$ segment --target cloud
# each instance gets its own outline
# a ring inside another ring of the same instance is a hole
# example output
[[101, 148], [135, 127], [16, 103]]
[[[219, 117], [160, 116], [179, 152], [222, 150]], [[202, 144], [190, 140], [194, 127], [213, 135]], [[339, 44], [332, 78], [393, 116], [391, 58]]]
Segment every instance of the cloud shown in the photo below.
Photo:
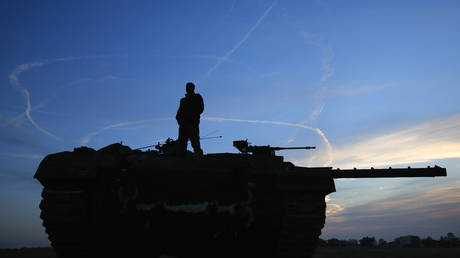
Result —
[[336, 215], [341, 212], [344, 211], [344, 207], [342, 205], [338, 204], [331, 203], [331, 202], [333, 199], [328, 195], [325, 196], [325, 201], [327, 205], [326, 214], [327, 217]]
[[278, 0], [274, 0], [266, 10], [264, 13], [244, 36], [239, 42], [222, 57], [217, 61], [215, 65], [208, 70], [205, 76], [207, 77], [211, 75], [211, 73], [215, 70], [227, 60], [241, 45], [247, 41], [254, 31], [260, 24], [271, 11], [276, 4]]
[[334, 160], [333, 165], [337, 167], [360, 167], [398, 165], [399, 164], [410, 164], [422, 162], [431, 162], [436, 160], [452, 158], [460, 158], [460, 115], [456, 115], [422, 123], [405, 129], [363, 140], [354, 144], [348, 144], [345, 146], [339, 146], [334, 149]]
[[332, 216], [343, 211], [344, 211], [344, 209], [341, 205], [337, 204], [328, 203], [327, 205], [326, 216]]
[[[374, 200], [369, 203], [352, 207], [347, 207], [347, 210], [339, 214], [331, 214], [325, 229], [328, 235], [336, 235], [349, 234], [354, 232], [362, 234], [367, 234], [371, 231], [380, 231], [381, 234], [391, 232], [400, 232], [404, 234], [410, 232], [414, 234], [432, 234], [441, 229], [446, 231], [450, 227], [457, 227], [460, 223], [460, 186], [451, 186], [414, 193], [395, 196], [389, 198], [378, 200]], [[398, 233], [393, 233], [396, 237]]]
[[286, 126], [293, 127], [301, 128], [313, 131], [314, 132], [321, 138], [326, 147], [326, 148], [328, 159], [325, 164], [326, 165], [331, 164], [333, 159], [332, 154], [333, 150], [332, 146], [324, 133], [318, 128], [313, 127], [302, 124], [291, 123], [287, 122], [274, 121], [260, 120], [256, 120], [234, 119], [230, 118], [212, 117], [202, 117], [201, 119], [203, 120], [221, 122], [232, 122], [251, 123], [266, 124]]

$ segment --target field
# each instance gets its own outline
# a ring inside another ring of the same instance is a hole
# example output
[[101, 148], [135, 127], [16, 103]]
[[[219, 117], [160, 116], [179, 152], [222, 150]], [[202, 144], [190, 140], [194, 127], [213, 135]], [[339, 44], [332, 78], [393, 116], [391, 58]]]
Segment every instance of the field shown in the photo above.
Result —
[[314, 258], [370, 258], [368, 257], [377, 258], [445, 258], [456, 258], [460, 257], [460, 248], [374, 248], [352, 247], [328, 248], [319, 247], [313, 257]]
[[[456, 258], [460, 257], [460, 248], [368, 248], [346, 247], [341, 247], [337, 248], [318, 248], [313, 258], [370, 258], [368, 257], [377, 258], [452, 258]], [[55, 255], [51, 248], [22, 248], [20, 249], [0, 249], [0, 258], [55, 258]]]

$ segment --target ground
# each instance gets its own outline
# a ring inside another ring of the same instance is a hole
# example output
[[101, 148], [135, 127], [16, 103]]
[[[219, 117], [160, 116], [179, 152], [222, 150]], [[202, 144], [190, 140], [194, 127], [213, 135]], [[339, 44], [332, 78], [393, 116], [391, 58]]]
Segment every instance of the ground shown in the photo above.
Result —
[[[377, 258], [413, 258], [456, 258], [460, 257], [460, 248], [368, 248], [346, 247], [341, 247], [337, 248], [318, 248], [312, 258], [370, 258], [368, 257]], [[56, 257], [51, 248], [22, 248], [20, 249], [0, 249], [0, 258], [54, 258]]]

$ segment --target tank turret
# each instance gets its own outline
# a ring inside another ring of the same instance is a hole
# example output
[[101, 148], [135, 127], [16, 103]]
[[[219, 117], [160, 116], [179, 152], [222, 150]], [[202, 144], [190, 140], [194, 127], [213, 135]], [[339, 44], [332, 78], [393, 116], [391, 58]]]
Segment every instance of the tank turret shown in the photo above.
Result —
[[264, 146], [251, 146], [247, 141], [233, 141], [234, 146], [242, 153], [217, 153], [200, 156], [187, 154], [178, 156], [174, 150], [175, 141], [169, 140], [164, 144], [158, 144], [157, 150], [141, 151], [116, 143], [98, 150], [85, 147], [77, 148], [71, 151], [47, 155], [41, 162], [34, 177], [44, 186], [40, 206], [43, 223], [57, 257], [157, 257], [161, 255], [190, 257], [311, 257], [325, 222], [325, 196], [335, 191], [334, 178], [391, 177], [423, 177], [446, 176], [446, 169], [437, 166], [424, 168], [355, 169], [343, 170], [326, 167], [300, 167], [283, 160], [282, 156], [275, 156], [275, 151], [287, 149], [314, 149], [314, 146], [288, 148]]

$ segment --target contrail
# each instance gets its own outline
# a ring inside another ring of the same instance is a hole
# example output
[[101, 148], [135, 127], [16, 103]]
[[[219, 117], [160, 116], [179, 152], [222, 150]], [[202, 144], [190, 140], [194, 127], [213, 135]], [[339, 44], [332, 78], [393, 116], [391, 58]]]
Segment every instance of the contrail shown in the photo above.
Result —
[[55, 139], [59, 139], [57, 136], [47, 131], [39, 126], [33, 119], [31, 115], [31, 110], [30, 95], [28, 90], [26, 89], [28, 88], [23, 88], [23, 93], [26, 99], [27, 106], [25, 112], [26, 116], [30, 122], [31, 122], [34, 127], [43, 133]]
[[165, 120], [173, 120], [173, 118], [153, 118], [151, 119], [146, 119], [133, 121], [123, 122], [118, 123], [109, 125], [92, 132], [85, 136], [81, 138], [80, 143], [80, 144], [84, 146], [87, 145], [92, 138], [93, 137], [103, 132], [104, 131], [115, 128], [121, 127], [138, 124], [141, 124], [154, 121]]
[[216, 64], [208, 70], [205, 76], [206, 77], [207, 77], [222, 64], [241, 46], [244, 42], [248, 40], [248, 39], [254, 31], [260, 24], [271, 11], [276, 4], [278, 0], [274, 0], [264, 13], [256, 22], [240, 41], [230, 50], [222, 57], [218, 60]]
[[26, 88], [20, 84], [19, 78], [18, 78], [20, 74], [32, 68], [41, 66], [48, 63], [47, 61], [43, 61], [39, 62], [36, 62], [25, 64], [20, 65], [13, 70], [9, 77], [10, 82], [13, 87], [20, 90], [22, 95], [24, 96], [26, 103], [25, 115], [33, 126], [38, 130], [47, 135], [55, 139], [59, 139], [57, 136], [40, 127], [34, 120], [31, 115], [31, 109], [30, 94], [27, 88]]
[[[251, 123], [266, 124], [287, 126], [307, 129], [313, 131], [318, 134], [326, 146], [327, 153], [328, 157], [328, 161], [327, 165], [332, 163], [333, 159], [332, 152], [333, 154], [333, 148], [326, 136], [320, 129], [302, 124], [291, 123], [287, 122], [276, 121], [260, 120], [251, 120], [239, 119], [216, 117], [202, 117], [201, 120], [211, 121], [218, 122], [230, 122]], [[101, 128], [81, 138], [80, 143], [82, 145], [87, 145], [92, 138], [93, 137], [107, 130], [120, 127], [137, 124], [147, 123], [147, 122], [163, 120], [174, 120], [174, 118], [153, 118], [151, 119], [146, 119], [133, 121], [123, 122], [118, 123], [109, 125]]]
[[[32, 125], [38, 130], [43, 133], [55, 139], [59, 139], [60, 138], [39, 126], [34, 120], [31, 115], [32, 108], [30, 98], [30, 93], [28, 89], [21, 84], [19, 78], [20, 74], [32, 68], [38, 67], [49, 64], [59, 62], [78, 60], [85, 59], [91, 59], [95, 58], [108, 57], [106, 56], [100, 55], [98, 56], [91, 56], [67, 57], [51, 59], [41, 60], [43, 61], [37, 61], [20, 65], [15, 68], [9, 76], [9, 80], [11, 85], [15, 88], [19, 90], [24, 97], [26, 102], [26, 108], [24, 113], [27, 118]], [[19, 117], [14, 118], [15, 120], [19, 118]]]
[[262, 120], [254, 120], [234, 119], [230, 118], [210, 117], [202, 117], [201, 120], [206, 120], [210, 121], [223, 122], [228, 121], [232, 122], [253, 123], [265, 124], [280, 125], [294, 127], [302, 128], [306, 129], [311, 130], [318, 134], [323, 141], [326, 146], [327, 149], [328, 161], [327, 165], [332, 163], [333, 161], [333, 150], [332, 146], [324, 133], [318, 128], [313, 127], [302, 124], [291, 123], [287, 122], [274, 121]]
[[332, 48], [321, 39], [321, 37], [316, 36], [303, 31], [299, 32], [300, 37], [304, 39], [307, 43], [312, 45], [318, 48], [322, 51], [322, 65], [321, 67], [322, 73], [320, 81], [323, 82], [327, 81], [328, 79], [334, 75], [335, 71], [332, 65], [332, 62], [334, 58], [334, 52]]

